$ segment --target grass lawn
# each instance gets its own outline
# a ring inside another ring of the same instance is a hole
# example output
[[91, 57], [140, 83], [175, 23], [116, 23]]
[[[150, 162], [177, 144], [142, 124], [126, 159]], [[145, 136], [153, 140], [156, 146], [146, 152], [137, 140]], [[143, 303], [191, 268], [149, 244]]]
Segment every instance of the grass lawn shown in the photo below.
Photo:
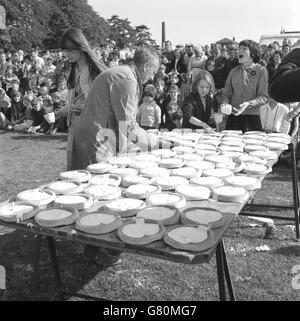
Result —
[[[197, 266], [184, 265], [162, 260], [124, 253], [122, 255], [122, 264], [100, 271], [97, 266], [85, 263], [81, 260], [82, 247], [70, 241], [57, 240], [56, 243], [63, 281], [67, 290], [103, 297], [114, 300], [175, 300], [192, 301], [207, 300], [211, 301], [218, 300], [218, 286], [214, 259], [208, 264]], [[259, 223], [240, 215], [225, 235], [224, 242], [229, 266], [237, 300], [281, 300], [300, 300], [300, 290], [293, 289], [292, 284], [293, 275], [292, 270], [293, 266], [300, 265], [300, 243], [295, 241], [294, 222], [275, 221], [276, 228], [275, 235], [270, 239], [263, 239], [266, 229]], [[2, 132], [0, 134], [0, 202], [23, 190], [33, 188], [57, 179], [59, 172], [65, 170], [66, 158], [65, 151], [67, 134], [57, 134], [52, 136], [39, 134], [35, 135]], [[6, 268], [7, 278], [7, 300], [30, 300], [30, 280], [33, 268], [33, 258], [35, 239], [33, 235], [0, 226], [0, 264]], [[255, 197], [258, 202], [269, 202], [286, 205], [292, 203], [292, 187], [290, 175], [277, 169], [264, 180], [262, 189], [258, 191]], [[37, 299], [48, 300], [55, 292], [52, 270], [45, 240], [43, 240], [41, 259], [41, 274]], [[255, 247], [269, 245], [270, 251], [256, 251]], [[293, 211], [281, 210], [278, 214], [293, 216]], [[73, 297], [68, 300], [78, 300]], [[259, 226], [249, 225], [253, 223]]]

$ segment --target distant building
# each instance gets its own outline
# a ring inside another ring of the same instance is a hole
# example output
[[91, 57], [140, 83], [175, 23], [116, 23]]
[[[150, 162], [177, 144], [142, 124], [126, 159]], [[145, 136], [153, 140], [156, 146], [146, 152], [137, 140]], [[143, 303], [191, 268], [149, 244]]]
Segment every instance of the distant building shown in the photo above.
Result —
[[280, 34], [266, 35], [261, 35], [260, 41], [260, 45], [268, 45], [276, 40], [281, 46], [284, 39], [291, 40], [289, 41], [293, 44], [298, 40], [300, 39], [300, 31], [295, 31], [287, 32], [283, 30], [282, 30]]

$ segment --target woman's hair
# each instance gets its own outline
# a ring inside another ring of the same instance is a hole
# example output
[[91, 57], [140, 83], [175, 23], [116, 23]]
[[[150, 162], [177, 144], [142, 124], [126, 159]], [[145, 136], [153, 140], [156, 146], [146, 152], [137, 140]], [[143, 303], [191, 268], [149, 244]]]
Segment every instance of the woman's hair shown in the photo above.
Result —
[[147, 84], [145, 87], [144, 91], [143, 95], [144, 93], [144, 98], [145, 96], [150, 97], [155, 97], [157, 93], [157, 90], [155, 86], [151, 84]]
[[215, 92], [215, 86], [214, 81], [212, 76], [208, 71], [204, 70], [202, 70], [196, 77], [194, 80], [192, 84], [192, 88], [191, 90], [194, 94], [198, 93], [198, 86], [201, 80], [205, 80], [210, 86], [210, 93], [214, 94]]
[[174, 90], [178, 93], [180, 93], [180, 91], [177, 85], [174, 84], [170, 85], [170, 86], [168, 90], [169, 94], [171, 90]]
[[[80, 29], [71, 27], [65, 30], [60, 40], [60, 48], [63, 50], [70, 49], [82, 51], [85, 55], [87, 59], [88, 63], [89, 71], [92, 82], [97, 76], [97, 75], [106, 69], [105, 65], [102, 61], [98, 59], [93, 51], [84, 35]], [[67, 85], [69, 89], [74, 88], [75, 86], [75, 72], [76, 62], [71, 64], [71, 70], [67, 81]]]
[[239, 43], [239, 46], [244, 46], [249, 48], [250, 52], [250, 56], [253, 60], [254, 63], [258, 63], [260, 60], [260, 49], [259, 44], [254, 41], [250, 40], [244, 40]]
[[211, 56], [207, 58], [204, 69], [208, 71], [208, 64], [212, 62], [215, 64], [214, 60], [215, 59]]

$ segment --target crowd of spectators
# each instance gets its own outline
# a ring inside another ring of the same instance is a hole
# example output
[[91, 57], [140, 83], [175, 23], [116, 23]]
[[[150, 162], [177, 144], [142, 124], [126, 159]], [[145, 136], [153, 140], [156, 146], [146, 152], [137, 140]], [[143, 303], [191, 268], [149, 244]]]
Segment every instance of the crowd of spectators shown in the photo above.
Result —
[[[183, 45], [178, 44], [173, 49], [171, 41], [166, 41], [163, 48], [157, 48], [160, 55], [160, 67], [154, 78], [145, 85], [143, 97], [140, 103], [140, 109], [137, 115], [137, 120], [141, 127], [148, 129], [163, 128], [170, 130], [186, 125], [184, 111], [184, 104], [193, 90], [193, 85], [203, 71], [211, 76], [212, 82], [206, 77], [202, 81], [205, 87], [209, 82], [209, 89], [207, 93], [211, 98], [208, 102], [202, 101], [205, 106], [207, 102], [212, 113], [208, 118], [206, 114], [207, 128], [213, 128], [224, 129], [226, 124], [226, 115], [220, 123], [216, 123], [216, 113], [221, 113], [220, 108], [223, 98], [225, 85], [231, 70], [239, 65], [239, 44], [234, 42], [230, 45], [213, 44], [204, 46], [187, 43]], [[64, 132], [68, 131], [67, 120], [67, 80], [70, 65], [62, 50], [33, 50], [25, 54], [22, 50], [12, 52], [0, 50], [0, 129], [4, 129], [30, 133], [43, 133], [52, 134], [58, 131]], [[283, 57], [292, 49], [292, 45], [285, 39], [282, 44], [274, 42], [267, 46], [260, 46], [260, 56], [258, 64], [266, 68], [269, 80], [279, 65]], [[104, 62], [108, 68], [129, 63], [132, 59], [135, 48], [130, 44], [122, 49], [117, 48], [113, 41], [108, 44], [94, 48], [96, 56]], [[273, 109], [279, 105], [273, 102], [270, 104]]]

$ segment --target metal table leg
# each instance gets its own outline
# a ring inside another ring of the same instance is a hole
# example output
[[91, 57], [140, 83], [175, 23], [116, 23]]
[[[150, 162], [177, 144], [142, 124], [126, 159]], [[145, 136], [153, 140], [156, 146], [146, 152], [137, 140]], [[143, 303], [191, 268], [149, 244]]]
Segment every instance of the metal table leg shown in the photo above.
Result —
[[235, 296], [234, 291], [231, 280], [230, 271], [228, 266], [226, 254], [225, 249], [223, 242], [223, 239], [221, 239], [220, 243], [223, 257], [224, 269], [226, 282], [229, 294], [229, 296], [231, 301], [235, 301]]
[[55, 278], [58, 291], [58, 292], [54, 297], [58, 296], [60, 300], [64, 300], [64, 292], [62, 288], [62, 282], [56, 253], [55, 242], [54, 238], [52, 237], [47, 236], [47, 239], [50, 256], [53, 270]]
[[34, 256], [34, 260], [33, 273], [31, 281], [31, 288], [30, 293], [31, 291], [31, 296], [32, 300], [35, 300], [36, 298], [36, 293], [40, 278], [40, 264], [39, 266], [40, 258], [40, 253], [42, 240], [42, 236], [41, 235], [37, 235], [36, 239], [36, 243]]
[[290, 145], [291, 154], [292, 170], [292, 174], [293, 194], [293, 201], [294, 205], [295, 223], [296, 233], [296, 237], [298, 240], [300, 236], [299, 229], [299, 201], [298, 184], [297, 179], [296, 160], [294, 144], [292, 142]]
[[226, 301], [225, 281], [224, 273], [225, 275], [224, 268], [223, 253], [222, 248], [221, 241], [220, 241], [217, 246], [216, 251], [216, 257], [217, 271], [218, 281], [219, 291], [219, 295], [220, 301]]

